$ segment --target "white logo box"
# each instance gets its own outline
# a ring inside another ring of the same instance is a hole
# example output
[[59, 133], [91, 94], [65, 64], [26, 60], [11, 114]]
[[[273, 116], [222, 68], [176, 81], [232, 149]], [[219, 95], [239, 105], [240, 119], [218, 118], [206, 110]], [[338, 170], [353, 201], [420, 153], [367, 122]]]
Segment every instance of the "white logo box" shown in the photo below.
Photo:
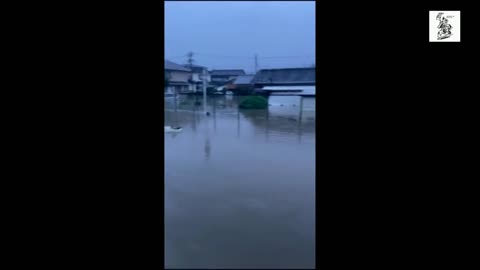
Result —
[[460, 16], [460, 11], [455, 11], [440, 10], [436, 11], [429, 11], [429, 42], [460, 42], [461, 33]]

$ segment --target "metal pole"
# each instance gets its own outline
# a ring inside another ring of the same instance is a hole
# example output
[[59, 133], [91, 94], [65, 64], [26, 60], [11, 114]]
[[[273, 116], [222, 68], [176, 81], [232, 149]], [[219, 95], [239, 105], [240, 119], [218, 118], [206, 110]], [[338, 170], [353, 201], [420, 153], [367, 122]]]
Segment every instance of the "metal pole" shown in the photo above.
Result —
[[299, 123], [298, 130], [298, 135], [299, 143], [301, 143], [302, 132], [303, 110], [303, 102], [304, 97], [302, 96], [300, 96], [300, 103], [298, 123]]
[[217, 101], [217, 97], [215, 97], [213, 98], [214, 102], [213, 108], [214, 124], [214, 131], [216, 131], [216, 113]]
[[265, 130], [266, 142], [268, 142], [269, 125], [269, 109], [267, 106], [266, 113], [266, 123], [265, 127], [266, 126]]
[[178, 126], [177, 108], [177, 94], [175, 90], [174, 99], [174, 110], [175, 122], [175, 126]]
[[204, 110], [205, 115], [207, 111], [207, 93], [206, 95], [207, 83], [206, 78], [207, 76], [206, 69], [203, 69], [203, 77], [202, 75], [203, 83], [203, 96]]
[[239, 139], [240, 135], [240, 112], [238, 107], [237, 109], [237, 136]]

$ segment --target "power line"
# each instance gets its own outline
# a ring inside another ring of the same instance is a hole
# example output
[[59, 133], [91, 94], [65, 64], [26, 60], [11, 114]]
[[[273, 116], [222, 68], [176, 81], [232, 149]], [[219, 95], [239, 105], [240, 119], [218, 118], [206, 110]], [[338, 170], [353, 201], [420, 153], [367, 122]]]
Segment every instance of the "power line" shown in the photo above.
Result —
[[[252, 56], [230, 56], [224, 55], [210, 54], [200, 53], [196, 53], [197, 55], [202, 56], [213, 57], [232, 58], [249, 58]], [[302, 56], [272, 56], [258, 57], [258, 58], [262, 59], [266, 59], [283, 58], [307, 58], [314, 57], [314, 55], [306, 55]]]
[[309, 56], [276, 56], [266, 57], [262, 57], [260, 58], [267, 59], [283, 58], [308, 58], [315, 57], [311, 55]]
[[[222, 55], [211, 54], [197, 53], [197, 54], [201, 56], [214, 57], [232, 58], [247, 58], [247, 56], [228, 56]], [[250, 56], [248, 56], [248, 57], [252, 57]]]
[[[302, 67], [307, 66], [303, 60], [297, 60], [293, 61], [299, 63], [286, 63], [286, 61], [293, 58], [300, 59], [309, 58], [315, 63], [315, 55], [291, 56], [269, 56], [261, 57], [254, 53], [254, 67], [253, 71], [255, 72], [263, 68], [277, 68], [298, 67]], [[252, 61], [252, 56], [239, 56], [211, 54], [207, 53], [190, 52], [184, 55], [170, 57], [167, 59], [172, 59], [185, 58], [187, 64], [192, 64], [197, 61], [193, 60], [193, 55], [197, 56], [197, 59], [207, 58], [211, 59], [208, 61], [205, 59], [206, 62], [210, 62], [214, 59], [224, 59], [224, 61], [229, 61], [231, 66], [232, 64], [236, 66], [235, 69], [242, 65], [244, 69], [252, 64], [248, 64], [246, 63]], [[237, 58], [235, 59], [228, 60], [224, 58]], [[262, 60], [262, 65], [260, 65], [259, 60]], [[222, 68], [226, 68], [226, 66], [222, 65]]]
[[176, 56], [170, 57], [166, 57], [164, 58], [170, 59], [174, 59], [186, 57], [186, 55], [181, 55], [183, 56]]

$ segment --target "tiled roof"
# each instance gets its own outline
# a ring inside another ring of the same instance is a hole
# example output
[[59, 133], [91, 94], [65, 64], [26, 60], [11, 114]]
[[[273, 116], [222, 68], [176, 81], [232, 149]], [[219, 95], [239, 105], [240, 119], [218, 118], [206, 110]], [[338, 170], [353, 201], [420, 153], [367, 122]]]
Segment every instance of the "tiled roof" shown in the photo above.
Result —
[[211, 73], [212, 76], [238, 76], [247, 74], [243, 71], [245, 70], [237, 69], [234, 69], [230, 70], [212, 70]]
[[177, 64], [168, 60], [165, 60], [165, 70], [169, 70], [180, 71], [190, 72], [191, 70], [187, 68]]
[[270, 84], [293, 83], [315, 83], [315, 68], [286, 68], [284, 69], [263, 69], [257, 72], [255, 76], [252, 81], [252, 83], [259, 84]]
[[198, 73], [202, 73], [204, 69], [206, 69], [208, 68], [203, 66], [197, 65], [192, 65], [186, 64], [182, 66], [186, 67], [184, 68], [188, 68], [193, 72]]
[[234, 84], [250, 84], [252, 80], [254, 77], [254, 75], [241, 75], [243, 76], [238, 76], [234, 82]]

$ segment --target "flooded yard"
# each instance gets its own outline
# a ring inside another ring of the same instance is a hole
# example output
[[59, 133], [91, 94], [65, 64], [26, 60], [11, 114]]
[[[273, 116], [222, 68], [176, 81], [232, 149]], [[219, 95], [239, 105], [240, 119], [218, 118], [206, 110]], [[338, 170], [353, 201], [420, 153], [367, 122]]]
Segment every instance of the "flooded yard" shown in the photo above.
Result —
[[165, 268], [315, 268], [315, 98], [285, 97], [270, 97], [268, 110], [238, 110], [238, 103], [242, 97], [221, 96], [208, 98], [207, 109], [209, 117], [203, 113], [202, 97], [180, 96], [175, 104], [173, 97], [165, 100], [165, 125], [180, 126], [184, 129], [179, 133], [165, 133]]

